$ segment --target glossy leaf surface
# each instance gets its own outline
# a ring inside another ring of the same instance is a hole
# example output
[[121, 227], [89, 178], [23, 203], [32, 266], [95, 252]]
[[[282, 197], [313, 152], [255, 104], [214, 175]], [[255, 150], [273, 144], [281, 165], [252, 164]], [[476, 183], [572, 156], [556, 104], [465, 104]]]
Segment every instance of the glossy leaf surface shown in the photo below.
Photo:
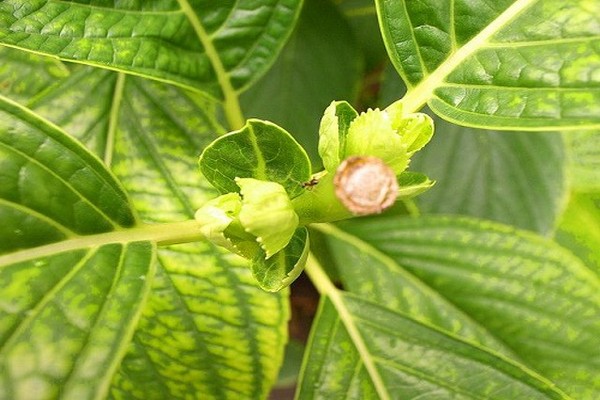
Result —
[[596, 44], [600, 36], [600, 3], [593, 0], [584, 1], [572, 0], [563, 2], [528, 0], [486, 2], [477, 0], [411, 2], [407, 1], [377, 0], [379, 18], [386, 46], [392, 61], [410, 89], [404, 102], [411, 111], [427, 102], [435, 113], [450, 121], [471, 126], [505, 129], [532, 129], [597, 127], [600, 123], [600, 73], [600, 55]]
[[59, 2], [47, 0], [34, 2], [4, 1], [0, 6], [0, 43], [14, 47], [78, 62], [140, 75], [199, 89], [217, 97], [227, 96], [242, 89], [256, 79], [271, 64], [290, 33], [300, 8], [300, 0], [272, 0], [265, 3], [255, 0], [216, 2], [162, 0], [149, 2], [124, 2], [102, 1], [87, 4], [83, 2]]
[[252, 262], [252, 272], [254, 277], [262, 288], [268, 291], [273, 292], [279, 291], [288, 286], [299, 276], [304, 267], [309, 250], [309, 237], [307, 229], [303, 227], [297, 229], [286, 247], [266, 260], [265, 253], [261, 251], [258, 255]]
[[[152, 288], [133, 339], [129, 341], [128, 352], [107, 384], [113, 397], [140, 398], [183, 398], [191, 392], [223, 398], [264, 398], [275, 378], [285, 342], [286, 304], [284, 293], [271, 296], [257, 287], [246, 262], [237, 257], [229, 256], [205, 243], [160, 247], [156, 276], [152, 281]], [[77, 68], [71, 75], [31, 102], [36, 111], [50, 116], [84, 142], [109, 164], [128, 190], [140, 218], [148, 223], [167, 222], [191, 218], [195, 209], [216, 194], [211, 185], [200, 177], [197, 168], [197, 158], [202, 148], [223, 129], [214, 122], [215, 104], [173, 87], [100, 70]], [[89, 96], [90, 89], [99, 96]]]
[[98, 233], [133, 226], [134, 218], [126, 194], [111, 174], [106, 171], [98, 159], [83, 151], [81, 147], [57, 128], [7, 98], [0, 97], [0, 206], [3, 224], [0, 229], [5, 236], [0, 247], [2, 253], [53, 242], [83, 234]]
[[477, 399], [485, 398], [494, 399], [564, 399], [563, 394], [534, 373], [520, 365], [485, 349], [471, 344], [430, 326], [421, 324], [401, 314], [349, 294], [340, 294], [336, 303], [325, 300], [320, 309], [310, 342], [310, 352], [305, 359], [303, 379], [300, 384], [299, 398], [334, 398], [357, 399], [375, 398], [386, 399], [423, 397]]
[[149, 291], [155, 269], [155, 251], [153, 243], [135, 240], [135, 235], [125, 235], [120, 232], [127, 228], [134, 230], [134, 217], [127, 196], [112, 174], [104, 168], [101, 162], [58, 128], [27, 109], [3, 97], [0, 101], [1, 118], [0, 133], [2, 194], [0, 216], [2, 222], [3, 254], [0, 258], [0, 389], [0, 397], [19, 399], [55, 397], [59, 394], [80, 398], [93, 398], [107, 394], [114, 374], [126, 351]]
[[326, 243], [332, 257], [331, 261], [340, 275], [340, 280], [348, 291], [396, 311], [409, 315], [414, 319], [428, 325], [432, 325], [508, 356], [515, 356], [510, 350], [468, 315], [458, 308], [452, 302], [407, 271], [390, 256], [358, 237], [341, 229], [328, 225], [323, 225], [316, 228], [321, 232], [327, 234], [323, 239]]
[[[572, 156], [566, 150], [560, 134], [551, 132], [535, 133], [492, 131], [456, 126], [434, 115], [435, 133], [431, 142], [414, 156], [410, 165], [411, 170], [422, 172], [436, 181], [432, 191], [415, 199], [423, 213], [458, 214], [494, 220], [544, 234], [550, 234], [554, 228], [566, 202], [569, 181], [573, 180], [569, 173]], [[381, 103], [385, 105], [394, 102], [406, 89], [394, 71], [388, 67], [383, 76]], [[563, 136], [565, 141], [582, 135], [570, 131]]]
[[[557, 384], [575, 398], [594, 399], [600, 392], [600, 382], [596, 380], [600, 355], [600, 321], [597, 317], [600, 312], [600, 279], [577, 258], [561, 247], [543, 238], [500, 225], [468, 219], [444, 217], [413, 218], [390, 218], [383, 220], [344, 223], [344, 229], [393, 260], [398, 267], [406, 270], [448, 300], [501, 341], [523, 361]], [[397, 291], [391, 283], [378, 279], [374, 284], [373, 290], [391, 295]]]
[[265, 121], [255, 120], [249, 120], [241, 130], [229, 133], [210, 144], [203, 152], [200, 159], [200, 169], [209, 182], [222, 194], [240, 191], [234, 178], [251, 178], [279, 183], [284, 187], [291, 198], [298, 196], [304, 191], [302, 184], [309, 180], [311, 172], [310, 162], [304, 150], [286, 131], [274, 124]]

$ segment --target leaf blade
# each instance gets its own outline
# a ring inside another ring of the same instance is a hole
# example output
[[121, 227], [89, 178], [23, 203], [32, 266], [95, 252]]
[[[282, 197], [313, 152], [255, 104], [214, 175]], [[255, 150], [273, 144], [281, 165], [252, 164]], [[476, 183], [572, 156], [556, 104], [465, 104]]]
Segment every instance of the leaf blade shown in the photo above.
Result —
[[[410, 86], [417, 85], [406, 96], [404, 103], [410, 111], [428, 102], [432, 110], [452, 122], [482, 128], [542, 130], [559, 127], [566, 129], [579, 129], [583, 126], [598, 127], [598, 79], [590, 75], [585, 76], [589, 66], [600, 63], [592, 43], [600, 34], [595, 24], [598, 13], [597, 4], [576, 2], [562, 4], [525, 0], [487, 4], [463, 1], [436, 7], [434, 2], [409, 4], [379, 0], [377, 4], [386, 46], [395, 65]], [[436, 16], [427, 19], [423, 8]], [[563, 41], [558, 47], [554, 42], [555, 38]], [[565, 28], [556, 30], [557, 25]]]
[[[374, 304], [354, 295], [338, 291], [319, 268], [312, 263], [307, 270], [325, 297], [321, 304], [319, 314], [309, 342], [310, 351], [306, 355], [303, 366], [303, 377], [299, 385], [298, 398], [371, 398], [377, 396], [383, 399], [403, 397], [415, 397], [434, 394], [440, 397], [460, 396], [464, 398], [554, 398], [561, 399], [569, 398], [538, 375], [515, 362], [452, 336], [444, 332], [416, 322], [399, 313]], [[459, 372], [464, 368], [465, 375]]]
[[427, 193], [415, 199], [424, 213], [466, 215], [493, 220], [548, 235], [552, 232], [563, 208], [568, 189], [567, 184], [566, 157], [560, 135], [549, 132], [533, 132], [525, 134], [521, 132], [502, 132], [459, 127], [436, 117], [436, 126], [439, 134], [435, 136], [431, 144], [419, 152], [412, 161], [411, 168], [424, 173], [436, 180], [436, 185]]
[[[74, 267], [57, 281], [49, 292], [37, 292], [40, 280], [45, 280], [47, 275], [39, 272], [48, 262], [44, 257], [21, 263], [3, 265], [0, 272], [4, 281], [18, 270], [31, 274], [31, 269], [37, 269], [39, 273], [30, 275], [27, 284], [38, 297], [23, 305], [17, 313], [26, 317], [21, 320], [13, 319], [16, 325], [4, 331], [0, 361], [2, 365], [3, 397], [20, 398], [61, 393], [82, 398], [98, 398], [107, 392], [114, 372], [125, 353], [126, 345], [132, 336], [152, 280], [155, 250], [153, 244], [145, 242], [123, 244], [110, 244], [77, 252], [81, 258]], [[85, 293], [77, 293], [83, 281], [93, 289]], [[2, 299], [8, 299], [7, 292], [13, 291], [10, 284], [3, 287]], [[90, 280], [96, 273], [113, 279]], [[21, 289], [23, 280], [11, 283]], [[63, 261], [70, 253], [57, 255]], [[23, 364], [24, 358], [30, 362]], [[122, 312], [124, 305], [127, 312]]]
[[6, 45], [82, 63], [148, 77], [202, 91], [220, 99], [243, 90], [269, 67], [291, 31], [300, 8], [300, 2], [296, 0], [283, 0], [260, 7], [253, 7], [253, 1], [231, 2], [206, 5], [181, 0], [147, 4], [113, 4], [108, 2], [95, 6], [84, 4], [43, 1], [23, 7], [20, 2], [6, 1], [0, 11], [0, 41]]
[[[17, 233], [18, 239], [11, 236], [5, 251], [31, 246], [45, 244], [51, 241], [70, 237], [75, 234], [86, 234], [104, 232], [117, 228], [130, 227], [136, 222], [126, 194], [114, 177], [104, 169], [100, 162], [52, 124], [9, 99], [0, 96], [0, 111], [2, 118], [0, 125], [0, 141], [3, 185], [0, 191], [3, 213], [7, 220], [7, 226], [20, 227], [11, 234]], [[38, 228], [43, 232], [52, 234], [46, 237], [39, 235]]]
[[305, 151], [292, 137], [289, 133], [275, 124], [265, 121], [250, 119], [241, 130], [232, 132], [216, 140], [204, 149], [199, 161], [200, 169], [208, 181], [222, 194], [240, 191], [235, 178], [252, 178], [260, 180], [276, 182], [283, 186], [291, 199], [303, 193], [304, 189], [302, 185], [310, 179], [311, 168], [309, 159]]
[[[597, 368], [598, 356], [589, 354], [590, 349], [598, 349], [596, 333], [600, 328], [600, 321], [593, 317], [600, 310], [599, 279], [576, 257], [548, 240], [501, 225], [462, 218], [444, 217], [428, 217], [416, 219], [391, 218], [377, 223], [377, 227], [372, 223], [345, 225], [351, 232], [380, 250], [432, 287], [496, 335], [521, 358], [577, 398], [594, 398], [600, 389], [593, 377]], [[562, 343], [556, 347], [549, 347], [548, 343]]]

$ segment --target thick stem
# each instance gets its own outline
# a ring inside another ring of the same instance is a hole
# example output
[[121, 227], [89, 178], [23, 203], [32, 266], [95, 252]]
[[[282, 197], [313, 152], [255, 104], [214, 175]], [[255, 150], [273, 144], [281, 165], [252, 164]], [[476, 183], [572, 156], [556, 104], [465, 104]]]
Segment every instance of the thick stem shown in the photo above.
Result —
[[328, 173], [322, 176], [316, 185], [307, 188], [303, 194], [293, 199], [292, 204], [299, 218], [300, 227], [310, 223], [331, 222], [346, 219], [354, 216], [340, 201], [335, 194], [335, 188], [333, 182], [333, 178], [334, 174]]

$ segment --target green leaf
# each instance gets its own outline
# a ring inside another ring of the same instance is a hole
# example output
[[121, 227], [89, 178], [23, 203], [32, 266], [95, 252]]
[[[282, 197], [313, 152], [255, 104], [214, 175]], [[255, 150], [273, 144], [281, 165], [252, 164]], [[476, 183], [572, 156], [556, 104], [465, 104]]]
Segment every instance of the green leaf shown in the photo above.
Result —
[[40, 0], [35, 2], [5, 1], [0, 5], [0, 43], [13, 47], [83, 63], [149, 77], [198, 89], [220, 98], [231, 96], [240, 91], [257, 79], [271, 64], [291, 31], [300, 9], [301, 0], [282, 0], [258, 6], [255, 0], [228, 1], [207, 4], [182, 0], [168, 0], [150, 3], [101, 1], [89, 4]]
[[[428, 193], [416, 199], [420, 209], [423, 213], [450, 214], [460, 214], [494, 220], [549, 235], [554, 229], [565, 202], [568, 181], [567, 170], [569, 158], [565, 151], [563, 142], [557, 133], [545, 133], [501, 132], [460, 127], [433, 116], [436, 132], [431, 142], [413, 157], [410, 168], [424, 173], [436, 181], [435, 187]], [[381, 101], [386, 104], [398, 98], [405, 90], [401, 81], [391, 69], [387, 68], [384, 74]], [[562, 138], [578, 137], [576, 132], [570, 132]]]
[[[128, 352], [112, 382], [111, 394], [116, 397], [135, 398], [184, 398], [192, 392], [215, 398], [264, 398], [275, 380], [285, 344], [288, 309], [286, 293], [270, 294], [257, 287], [247, 262], [239, 257], [227, 255], [208, 243], [194, 243], [159, 248], [158, 269], [149, 299]], [[66, 92], [58, 90], [36, 104], [50, 112], [53, 106], [72, 110], [66, 121], [73, 129], [76, 121], [86, 131], [93, 131], [96, 125], [113, 126], [113, 130], [101, 132], [104, 142], [91, 140], [87, 143], [96, 143], [128, 191], [141, 218], [151, 223], [192, 219], [195, 210], [216, 196], [216, 191], [197, 171], [197, 156], [223, 128], [214, 123], [215, 104], [176, 87], [88, 68], [89, 82], [95, 81], [95, 90], [116, 94], [107, 98], [86, 98], [85, 107], [78, 107], [88, 86], [77, 84], [65, 85]]]
[[355, 155], [363, 156], [366, 155], [372, 155], [382, 159], [397, 175], [404, 171], [408, 165], [407, 145], [403, 142], [402, 137], [392, 125], [392, 120], [386, 111], [368, 109], [366, 113], [361, 113], [350, 125], [346, 139], [344, 151], [344, 158]]
[[284, 187], [291, 199], [303, 193], [302, 184], [310, 179], [311, 169], [308, 157], [300, 145], [284, 130], [276, 125], [266, 121], [249, 120], [241, 130], [230, 133], [216, 140], [204, 150], [200, 158], [200, 169], [208, 181], [222, 194], [240, 191], [234, 178], [253, 178], [258, 180], [271, 181], [278, 183]]
[[567, 132], [563, 136], [569, 156], [567, 165], [570, 179], [570, 183], [573, 189], [579, 191], [596, 192], [600, 191], [600, 131]]
[[246, 116], [274, 122], [289, 131], [307, 151], [314, 165], [319, 166], [321, 161], [317, 153], [317, 144], [318, 118], [333, 99], [346, 99], [350, 101], [356, 97], [357, 83], [361, 78], [362, 68], [362, 59], [353, 34], [345, 19], [330, 1], [314, 0], [305, 0], [302, 12], [295, 30], [273, 66], [266, 75], [241, 96], [241, 102]]
[[309, 238], [307, 229], [303, 227], [297, 229], [286, 247], [268, 259], [264, 252], [259, 253], [252, 263], [252, 272], [254, 277], [262, 288], [267, 291], [276, 292], [288, 286], [299, 276], [303, 269], [307, 259], [309, 250]]
[[532, 0], [500, 1], [491, 3], [479, 0], [450, 2], [444, 4], [431, 0], [418, 2], [377, 0], [378, 15], [387, 50], [394, 65], [410, 89], [403, 102], [408, 112], [417, 111], [426, 101], [435, 113], [452, 122], [473, 126], [497, 129], [517, 129], [540, 130], [552, 128], [578, 129], [600, 126], [600, 78], [596, 72], [600, 67], [600, 56], [594, 44], [600, 37], [599, 19], [600, 3], [594, 0], [561, 2]]
[[134, 242], [81, 246], [67, 253], [58, 249], [41, 257], [33, 251], [16, 262], [11, 262], [11, 255], [0, 258], [0, 295], [3, 305], [0, 314], [1, 325], [0, 372], [0, 398], [20, 399], [65, 397], [84, 399], [101, 398], [107, 394], [112, 377], [127, 349], [149, 290], [154, 272], [154, 246], [148, 242]]
[[5, 47], [0, 47], [0, 60], [2, 60], [0, 67], [0, 93], [16, 101], [27, 101], [68, 75], [68, 71], [59, 61], [33, 54], [20, 51]]
[[240, 192], [242, 196], [242, 202], [239, 219], [246, 231], [254, 235], [264, 252], [267, 259], [287, 246], [297, 227], [299, 219], [285, 190], [282, 186], [274, 182], [261, 181], [250, 178], [237, 178], [236, 182], [240, 188]]
[[432, 187], [433, 187], [435, 182], [430, 180], [426, 175], [419, 173], [408, 171], [406, 171], [398, 176], [398, 199], [409, 199], [427, 191]]
[[351, 122], [358, 116], [357, 111], [348, 103], [344, 101], [333, 101], [326, 109], [321, 120], [319, 130], [319, 154], [323, 162], [325, 168], [329, 173], [334, 173], [345, 157], [346, 140]]
[[234, 244], [227, 238], [224, 232], [237, 217], [240, 211], [242, 203], [239, 194], [235, 193], [228, 193], [207, 202], [201, 208], [197, 210], [194, 216], [199, 223], [199, 228], [204, 236], [211, 242], [215, 244], [235, 252]]
[[416, 113], [404, 115], [400, 113], [393, 114], [396, 108], [401, 109], [401, 107], [395, 107], [392, 105], [385, 110], [392, 116], [394, 123], [394, 127], [398, 130], [403, 142], [407, 147], [407, 152], [409, 156], [422, 149], [432, 138], [434, 131], [434, 123], [431, 117], [424, 113]]
[[600, 393], [600, 382], [597, 378], [600, 355], [600, 280], [581, 261], [563, 248], [548, 240], [532, 234], [494, 223], [454, 217], [402, 218], [395, 217], [382, 220], [344, 223], [344, 229], [385, 255], [436, 291], [499, 339], [524, 362], [557, 384], [576, 399], [595, 399]]
[[245, 260], [236, 256], [224, 255], [205, 243], [173, 246], [160, 251], [158, 272], [147, 304], [128, 352], [112, 382], [111, 394], [117, 398], [156, 398], [185, 399], [192, 393], [210, 398], [253, 399], [265, 398], [276, 378], [287, 337], [286, 328], [289, 316], [286, 290], [276, 294], [268, 293], [257, 287]]
[[561, 139], [559, 134], [486, 131], [459, 127], [436, 118], [436, 134], [431, 143], [415, 155], [410, 168], [422, 172], [436, 180], [436, 185], [426, 194], [416, 198], [421, 210], [426, 213], [460, 214], [490, 219], [546, 234], [551, 232], [564, 205], [566, 190], [565, 157]]
[[41, 119], [30, 111], [5, 98], [0, 96], [0, 202], [0, 214], [3, 222], [0, 231], [3, 235], [1, 253], [40, 245], [73, 237], [80, 234], [93, 234], [132, 226], [135, 221], [126, 194], [113, 176], [106, 171], [99, 160], [86, 152], [75, 142], [54, 126]]
[[591, 268], [600, 276], [600, 239], [600, 194], [596, 193], [572, 193], [570, 200], [563, 214], [557, 228], [555, 235], [556, 240], [562, 245], [568, 248], [581, 258]]
[[483, 398], [506, 399], [525, 398], [529, 399], [568, 398], [560, 390], [528, 368], [505, 357], [428, 325], [420, 323], [403, 314], [375, 304], [357, 296], [338, 291], [322, 272], [311, 265], [307, 272], [316, 280], [322, 294], [327, 296], [322, 302], [312, 331], [303, 366], [303, 373], [299, 386], [298, 398], [388, 399], [425, 397], [479, 399]]
[[3, 252], [0, 263], [0, 397], [18, 399], [55, 397], [59, 395], [85, 399], [105, 396], [108, 392], [112, 378], [127, 349], [149, 291], [155, 268], [155, 251], [153, 243], [137, 238], [144, 235], [144, 228], [132, 226], [135, 221], [127, 196], [114, 177], [104, 167], [101, 162], [54, 125], [8, 99], [0, 96], [0, 149], [1, 169], [0, 218], [3, 222], [2, 236]]
[[514, 358], [515, 354], [477, 322], [454, 305], [451, 299], [447, 299], [406, 270], [392, 258], [360, 238], [331, 225], [322, 224], [314, 227], [320, 232], [325, 234], [323, 239], [332, 258], [331, 262], [339, 273], [339, 278], [345, 289], [352, 293], [395, 311], [403, 313], [420, 322], [437, 327], [469, 341], [480, 344], [497, 352]]
[[[111, 396], [130, 398], [186, 398], [191, 392], [217, 398], [264, 398], [276, 378], [287, 336], [288, 304], [285, 290], [275, 296], [257, 287], [247, 262], [238, 257], [226, 255], [207, 242], [159, 248], [158, 252], [157, 275], [152, 281], [152, 289], [133, 338], [129, 341], [128, 352], [112, 380]], [[216, 104], [175, 87], [100, 70], [82, 67], [31, 102], [36, 111], [52, 117], [88, 145], [111, 166], [127, 189], [141, 219], [149, 223], [177, 221], [192, 218], [195, 210], [217, 194], [197, 171], [197, 155], [223, 128], [215, 123]], [[145, 229], [123, 230], [121, 239], [130, 240]], [[165, 237], [181, 234], [177, 225], [172, 225], [171, 232], [157, 232]]]

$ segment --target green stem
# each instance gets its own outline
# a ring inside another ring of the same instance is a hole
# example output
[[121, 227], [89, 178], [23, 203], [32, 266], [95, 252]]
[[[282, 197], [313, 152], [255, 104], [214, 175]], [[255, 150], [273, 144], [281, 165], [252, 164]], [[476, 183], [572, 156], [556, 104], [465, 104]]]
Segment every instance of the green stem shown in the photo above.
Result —
[[200, 232], [200, 223], [194, 219], [188, 221], [160, 224], [144, 224], [136, 226], [132, 228], [85, 236], [79, 236], [59, 242], [20, 251], [5, 255], [0, 257], [0, 266], [10, 264], [26, 261], [59, 253], [69, 251], [85, 248], [96, 247], [112, 243], [128, 243], [138, 241], [150, 241], [155, 242], [159, 245], [167, 245], [204, 240], [205, 238]]
[[334, 174], [328, 173], [321, 177], [316, 185], [306, 189], [304, 193], [292, 200], [292, 204], [296, 213], [299, 217], [299, 223], [301, 227], [310, 223], [332, 222], [350, 218], [354, 216], [339, 200], [336, 196], [333, 181]]
[[210, 36], [205, 29], [193, 8], [187, 0], [177, 0], [180, 6], [193, 28], [204, 49], [206, 54], [212, 65], [224, 97], [224, 111], [230, 127], [233, 130], [241, 129], [244, 125], [244, 118], [241, 109], [237, 92], [233, 87], [229, 75], [224, 66], [219, 54], [212, 41]]
[[333, 284], [319, 263], [313, 255], [309, 254], [305, 269], [307, 274], [317, 289], [321, 296], [327, 296], [337, 311], [340, 319], [347, 331], [372, 381], [379, 398], [383, 400], [388, 400], [391, 398], [387, 391], [386, 387], [380, 374], [376, 367], [372, 356], [364, 341], [360, 332], [355, 323], [355, 319], [347, 307], [343, 295]]

